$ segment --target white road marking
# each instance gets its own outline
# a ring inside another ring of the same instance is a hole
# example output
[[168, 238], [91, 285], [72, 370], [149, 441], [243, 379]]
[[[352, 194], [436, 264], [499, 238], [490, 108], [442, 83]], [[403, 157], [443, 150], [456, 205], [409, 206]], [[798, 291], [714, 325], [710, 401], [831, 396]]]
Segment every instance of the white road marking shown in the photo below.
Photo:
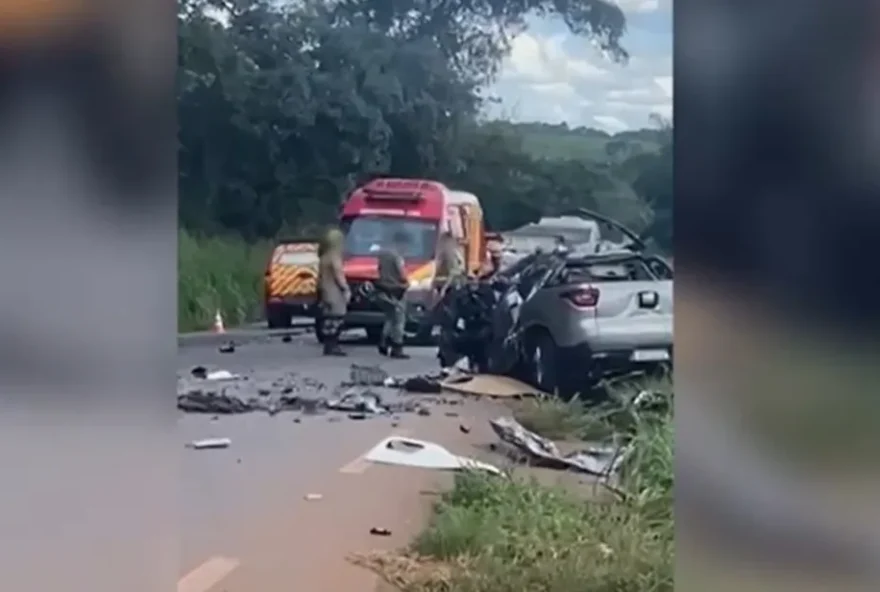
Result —
[[190, 572], [178, 581], [177, 592], [206, 592], [215, 586], [224, 579], [240, 565], [239, 559], [215, 556], [205, 562]]
[[[372, 450], [375, 445], [375, 443], [366, 450], [351, 461], [339, 469], [339, 472], [345, 474], [362, 474], [373, 464], [365, 459], [365, 456]], [[390, 433], [387, 437], [391, 437], [395, 436], [400, 437], [404, 437], [409, 436], [410, 430], [402, 429], [404, 430], [396, 430]], [[381, 438], [376, 442], [380, 442], [386, 438]]]

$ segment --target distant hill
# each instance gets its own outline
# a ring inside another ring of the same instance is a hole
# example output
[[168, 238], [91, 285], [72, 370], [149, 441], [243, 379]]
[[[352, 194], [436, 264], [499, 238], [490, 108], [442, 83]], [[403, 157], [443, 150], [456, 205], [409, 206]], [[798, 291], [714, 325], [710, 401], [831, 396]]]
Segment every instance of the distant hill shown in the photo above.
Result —
[[520, 137], [523, 143], [523, 148], [538, 158], [583, 160], [601, 163], [618, 163], [638, 154], [655, 152], [660, 148], [661, 130], [647, 128], [610, 134], [602, 130], [584, 127], [570, 128], [567, 124], [527, 123], [515, 123], [504, 121], [493, 121], [488, 125]]

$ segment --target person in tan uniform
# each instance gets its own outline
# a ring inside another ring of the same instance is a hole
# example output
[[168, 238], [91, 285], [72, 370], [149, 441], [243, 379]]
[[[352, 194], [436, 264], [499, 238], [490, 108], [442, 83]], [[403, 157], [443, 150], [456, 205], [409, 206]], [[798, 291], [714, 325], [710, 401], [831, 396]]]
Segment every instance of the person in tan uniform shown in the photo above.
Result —
[[378, 347], [379, 353], [397, 359], [408, 359], [409, 357], [403, 350], [405, 336], [406, 310], [403, 299], [409, 284], [405, 271], [405, 262], [403, 257], [408, 239], [406, 233], [394, 233], [390, 243], [382, 248], [378, 254], [378, 279], [375, 286], [377, 302], [385, 317]]
[[319, 328], [323, 337], [324, 355], [333, 356], [345, 356], [339, 345], [339, 337], [347, 310], [347, 306], [351, 297], [351, 292], [344, 275], [343, 266], [343, 235], [341, 231], [335, 228], [329, 230], [319, 245], [318, 288], [321, 319]]
[[440, 237], [435, 265], [435, 274], [433, 282], [433, 288], [437, 296], [441, 298], [449, 288], [452, 285], [460, 279], [464, 277], [465, 271], [464, 264], [459, 253], [458, 244], [454, 236], [450, 232], [446, 232]]

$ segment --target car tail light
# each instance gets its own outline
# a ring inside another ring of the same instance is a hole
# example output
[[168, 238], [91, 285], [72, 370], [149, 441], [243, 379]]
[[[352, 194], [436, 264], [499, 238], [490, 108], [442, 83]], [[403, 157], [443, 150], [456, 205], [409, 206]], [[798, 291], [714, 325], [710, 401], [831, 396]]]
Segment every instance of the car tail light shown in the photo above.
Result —
[[563, 298], [576, 307], [581, 308], [592, 308], [597, 306], [599, 300], [600, 292], [596, 287], [587, 287], [585, 288], [580, 288], [568, 291], [562, 294]]

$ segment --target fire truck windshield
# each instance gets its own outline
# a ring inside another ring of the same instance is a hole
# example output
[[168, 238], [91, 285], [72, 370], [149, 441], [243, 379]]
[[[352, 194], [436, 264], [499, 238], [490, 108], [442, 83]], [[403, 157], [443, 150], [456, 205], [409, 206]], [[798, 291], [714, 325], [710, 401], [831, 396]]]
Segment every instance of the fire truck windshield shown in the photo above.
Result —
[[428, 261], [434, 257], [438, 236], [439, 223], [435, 221], [398, 217], [376, 216], [356, 216], [342, 221], [342, 228], [345, 235], [344, 254], [346, 258], [355, 257], [375, 257], [383, 246], [390, 245], [395, 234], [402, 233], [408, 237], [402, 253], [405, 260], [420, 261]]

